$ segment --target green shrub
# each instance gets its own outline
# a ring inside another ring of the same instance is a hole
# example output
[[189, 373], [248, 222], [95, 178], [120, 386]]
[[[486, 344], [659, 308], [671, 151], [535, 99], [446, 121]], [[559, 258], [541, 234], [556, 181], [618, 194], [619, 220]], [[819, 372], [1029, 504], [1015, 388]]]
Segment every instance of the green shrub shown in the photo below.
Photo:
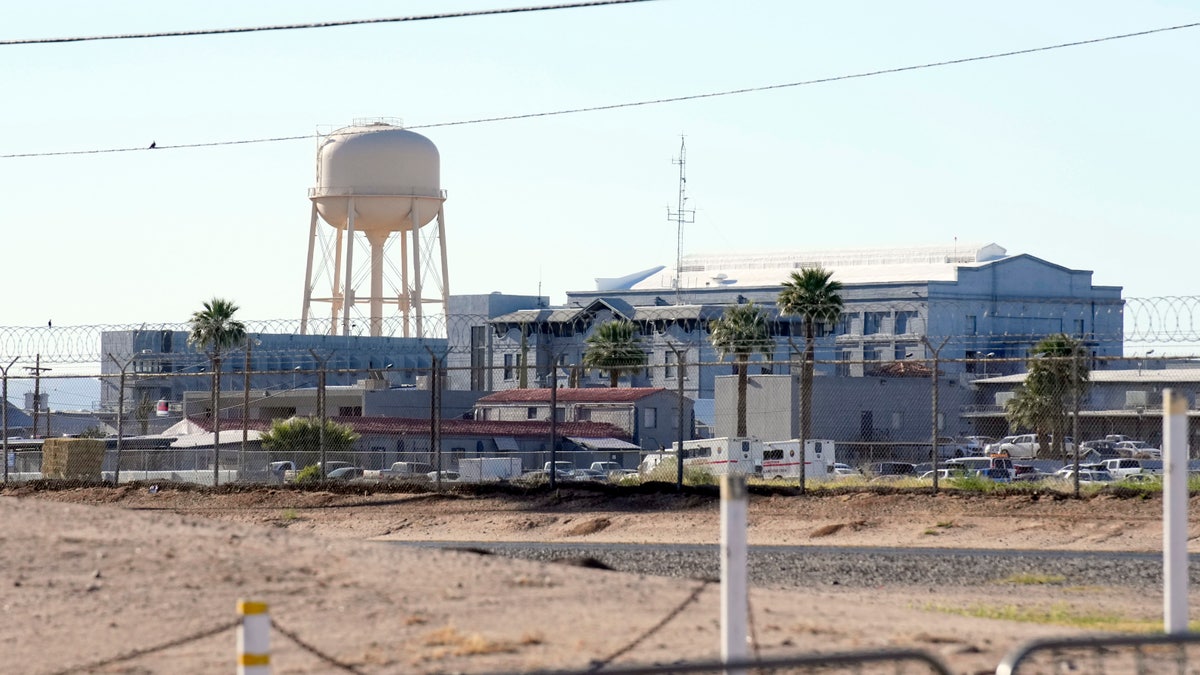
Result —
[[296, 474], [295, 481], [297, 483], [308, 483], [320, 481], [321, 476], [321, 468], [319, 464], [312, 464], [305, 467]]

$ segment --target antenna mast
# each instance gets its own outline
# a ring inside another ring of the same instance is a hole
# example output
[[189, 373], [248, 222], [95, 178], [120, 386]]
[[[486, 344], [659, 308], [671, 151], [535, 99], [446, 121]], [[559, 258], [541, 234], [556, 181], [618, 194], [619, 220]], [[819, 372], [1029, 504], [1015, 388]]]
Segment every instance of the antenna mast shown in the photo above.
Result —
[[675, 270], [674, 285], [676, 293], [676, 304], [683, 304], [682, 300], [681, 277], [683, 237], [683, 225], [694, 223], [694, 209], [685, 209], [686, 199], [686, 158], [685, 137], [681, 134], [681, 144], [678, 158], [671, 161], [679, 167], [679, 182], [677, 208], [672, 212], [668, 206], [668, 220], [677, 223], [677, 257]]

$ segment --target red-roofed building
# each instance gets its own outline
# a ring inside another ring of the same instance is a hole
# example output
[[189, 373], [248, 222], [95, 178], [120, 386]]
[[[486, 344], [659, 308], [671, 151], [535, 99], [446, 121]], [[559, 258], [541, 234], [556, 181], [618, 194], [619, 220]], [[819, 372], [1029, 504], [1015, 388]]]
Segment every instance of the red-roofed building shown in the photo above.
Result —
[[[557, 418], [561, 424], [596, 422], [609, 424], [619, 428], [644, 450], [653, 450], [669, 446], [679, 439], [679, 420], [681, 409], [683, 414], [683, 440], [693, 439], [694, 416], [691, 399], [679, 397], [676, 392], [663, 388], [644, 387], [640, 388], [563, 388], [556, 391]], [[483, 397], [476, 402], [475, 413], [476, 420], [513, 422], [528, 421], [548, 421], [550, 417], [551, 389], [547, 388], [503, 390]]]

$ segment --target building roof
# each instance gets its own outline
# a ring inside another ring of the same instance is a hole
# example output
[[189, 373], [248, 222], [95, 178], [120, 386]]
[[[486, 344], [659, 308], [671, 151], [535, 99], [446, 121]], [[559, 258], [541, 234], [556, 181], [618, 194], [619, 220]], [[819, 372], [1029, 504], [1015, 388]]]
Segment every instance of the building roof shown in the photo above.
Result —
[[[1163, 383], [1177, 383], [1200, 384], [1200, 369], [1124, 369], [1120, 370], [1091, 370], [1087, 376], [1090, 383], [1142, 383], [1146, 384]], [[1026, 373], [978, 379], [973, 382], [977, 384], [1018, 384], [1023, 383], [1026, 377]]]
[[[559, 388], [556, 399], [560, 403], [623, 403], [634, 402], [668, 390], [664, 388], [642, 387], [638, 388]], [[515, 404], [530, 403], [550, 403], [551, 392], [550, 388], [535, 388], [533, 389], [511, 389], [496, 392], [478, 399], [477, 405], [501, 403]]]
[[[444, 436], [516, 437], [524, 438], [549, 436], [550, 420], [493, 421], [487, 420], [441, 419], [439, 432]], [[348, 426], [360, 434], [403, 435], [423, 436], [430, 434], [430, 420], [426, 418], [335, 416], [328, 419]], [[629, 439], [629, 434], [619, 427], [610, 423], [590, 422], [557, 422], [556, 432], [562, 436]], [[200, 416], [187, 418], [188, 428], [206, 430], [211, 444], [211, 419]], [[227, 443], [225, 434], [235, 430], [239, 441], [241, 432], [241, 420], [222, 419], [221, 443]], [[247, 429], [262, 431], [269, 430], [274, 420], [259, 418], [247, 420]]]
[[[952, 245], [801, 251], [777, 251], [749, 253], [690, 254], [683, 257], [680, 285], [684, 288], [777, 286], [792, 272], [803, 268], [820, 266], [833, 272], [832, 278], [845, 284], [905, 282], [956, 281], [959, 267], [982, 267], [1008, 256], [1006, 249], [993, 243], [957, 243]], [[670, 289], [674, 287], [675, 270], [670, 267], [631, 286], [634, 290]]]

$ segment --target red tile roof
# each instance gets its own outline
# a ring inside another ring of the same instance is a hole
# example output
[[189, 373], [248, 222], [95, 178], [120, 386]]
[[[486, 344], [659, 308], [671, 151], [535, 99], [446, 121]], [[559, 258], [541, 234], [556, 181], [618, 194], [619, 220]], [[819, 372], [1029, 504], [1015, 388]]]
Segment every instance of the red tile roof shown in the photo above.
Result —
[[[470, 436], [493, 437], [500, 436], [523, 437], [543, 437], [549, 434], [549, 421], [509, 421], [441, 419], [440, 432], [443, 436]], [[382, 434], [393, 435], [410, 434], [416, 436], [430, 434], [430, 420], [425, 418], [363, 417], [351, 416], [336, 416], [329, 419], [348, 426], [360, 434]], [[589, 422], [558, 422], [556, 432], [561, 436], [630, 439], [630, 435], [618, 426], [609, 423]], [[247, 428], [265, 431], [271, 428], [272, 419], [249, 419]], [[204, 417], [189, 417], [189, 421], [207, 430], [212, 431], [211, 419]], [[241, 428], [241, 420], [222, 419], [223, 439], [224, 432]]]
[[[663, 388], [640, 387], [642, 388], [564, 388], [558, 390], [557, 401], [561, 403], [619, 403], [634, 402], [667, 390]], [[498, 403], [550, 403], [550, 388], [537, 388], [535, 389], [514, 389], [499, 391], [478, 399], [477, 404]]]

